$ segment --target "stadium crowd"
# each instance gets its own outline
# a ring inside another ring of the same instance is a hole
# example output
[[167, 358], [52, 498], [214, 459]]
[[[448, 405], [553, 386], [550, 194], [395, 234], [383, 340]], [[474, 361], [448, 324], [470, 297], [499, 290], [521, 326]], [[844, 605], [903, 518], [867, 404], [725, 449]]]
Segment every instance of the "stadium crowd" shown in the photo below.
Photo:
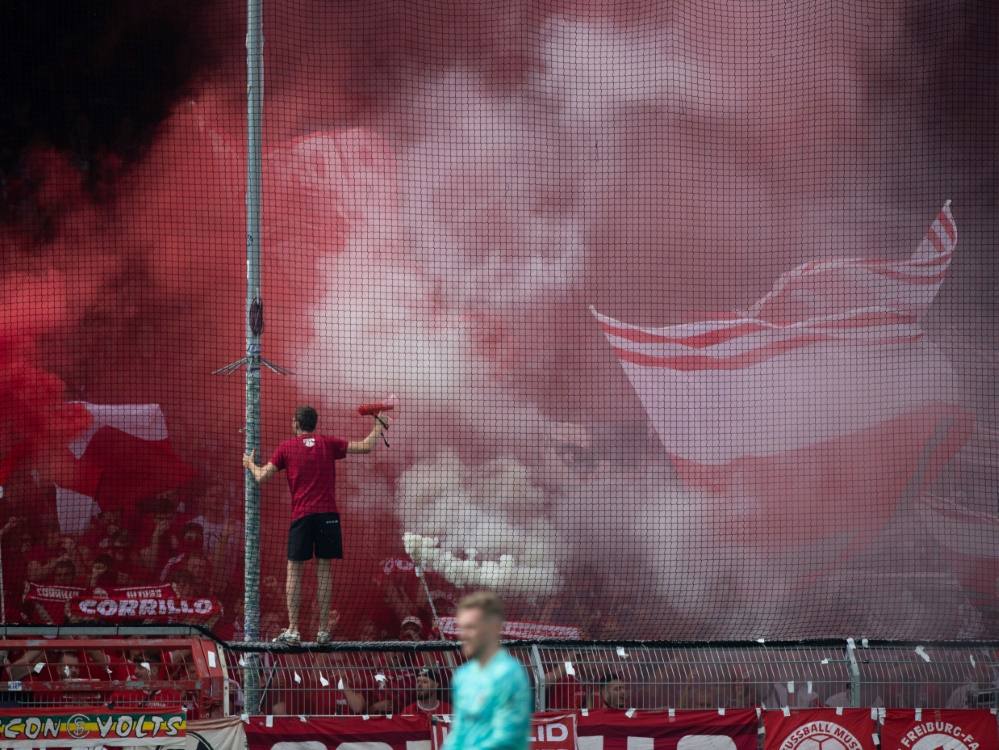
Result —
[[218, 582], [230, 580], [231, 576], [214, 575], [236, 559], [237, 526], [221, 517], [220, 509], [210, 496], [182, 502], [177, 492], [167, 492], [153, 498], [138, 512], [126, 514], [122, 509], [101, 510], [80, 534], [62, 533], [58, 520], [42, 510], [51, 504], [41, 503], [36, 516], [11, 515], [0, 531], [3, 548], [2, 566], [7, 622], [62, 623], [68, 615], [59, 604], [28, 595], [33, 586], [107, 590], [139, 586], [169, 586], [178, 598], [230, 598], [238, 592], [218, 588]]

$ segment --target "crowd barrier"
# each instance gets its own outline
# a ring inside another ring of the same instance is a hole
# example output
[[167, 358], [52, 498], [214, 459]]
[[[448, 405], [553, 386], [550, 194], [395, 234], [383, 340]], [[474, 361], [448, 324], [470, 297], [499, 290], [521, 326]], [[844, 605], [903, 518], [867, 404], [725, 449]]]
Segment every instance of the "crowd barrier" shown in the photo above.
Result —
[[143, 635], [101, 638], [62, 635], [46, 638], [0, 638], [0, 703], [15, 708], [37, 711], [118, 709], [139, 707], [153, 709], [180, 704], [190, 720], [225, 717], [237, 711], [240, 693], [238, 683], [228, 680], [222, 651], [216, 642], [204, 637], [150, 637]]
[[[529, 671], [536, 712], [588, 709], [603, 706], [600, 686], [613, 678], [623, 687], [623, 707], [639, 710], [838, 707], [947, 709], [964, 708], [999, 708], [999, 643], [884, 642], [859, 640], [790, 643], [509, 642], [507, 646]], [[231, 714], [333, 716], [400, 712], [416, 700], [418, 675], [425, 670], [446, 703], [453, 671], [464, 661], [457, 643], [349, 643], [291, 648], [272, 644], [218, 643], [190, 628], [152, 635], [139, 628], [103, 633], [64, 628], [34, 634], [8, 627], [0, 640], [0, 700], [36, 707], [107, 704], [116, 691], [127, 689], [143, 665], [149, 689], [173, 690], [183, 696], [191, 719], [226, 717]], [[243, 685], [257, 685], [257, 704], [244, 704]]]
[[[857, 639], [804, 643], [704, 643], [700, 644], [555, 642], [541, 643], [511, 642], [507, 647], [528, 668], [537, 712], [589, 708], [599, 705], [599, 685], [610, 678], [619, 678], [625, 687], [627, 707], [642, 711], [664, 709], [859, 707], [916, 708], [996, 708], [999, 704], [999, 643], [922, 643], [879, 642]], [[414, 701], [416, 673], [428, 668], [446, 698], [452, 672], [463, 661], [457, 644], [392, 642], [376, 644], [339, 643], [328, 647], [275, 648], [269, 644], [226, 644], [225, 652], [231, 678], [245, 684], [247, 668], [257, 669], [261, 701], [253, 713], [323, 716], [356, 714], [360, 700], [370, 713], [400, 710]]]

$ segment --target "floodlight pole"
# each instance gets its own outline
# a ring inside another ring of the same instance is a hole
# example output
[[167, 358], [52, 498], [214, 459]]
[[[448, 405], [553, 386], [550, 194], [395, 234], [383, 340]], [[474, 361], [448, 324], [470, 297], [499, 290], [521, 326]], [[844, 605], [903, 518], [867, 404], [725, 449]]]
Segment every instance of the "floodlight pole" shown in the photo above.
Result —
[[[246, 452], [260, 451], [260, 403], [262, 308], [261, 285], [262, 130], [264, 71], [263, 0], [247, 0], [247, 130], [246, 249], [247, 259], [245, 445]], [[245, 471], [244, 641], [260, 641], [260, 487], [251, 474]], [[247, 654], [245, 674], [245, 712], [252, 714], [259, 710], [259, 655]]]

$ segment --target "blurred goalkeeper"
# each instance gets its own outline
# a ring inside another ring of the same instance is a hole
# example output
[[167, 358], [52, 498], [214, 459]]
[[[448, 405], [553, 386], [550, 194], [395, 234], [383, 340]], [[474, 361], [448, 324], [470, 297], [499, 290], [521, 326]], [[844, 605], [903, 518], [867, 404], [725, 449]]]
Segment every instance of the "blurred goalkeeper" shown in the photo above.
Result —
[[443, 750], [528, 750], [532, 708], [531, 687], [524, 667], [501, 646], [500, 637], [503, 619], [503, 603], [495, 593], [478, 591], [463, 598], [457, 606], [457, 621], [462, 640], [462, 650], [468, 661], [456, 671], [453, 681], [453, 719]]
[[376, 413], [374, 428], [363, 441], [348, 441], [341, 438], [314, 434], [318, 421], [318, 415], [314, 407], [305, 406], [297, 408], [293, 425], [295, 436], [282, 442], [267, 464], [261, 467], [255, 461], [255, 451], [243, 456], [243, 465], [258, 483], [263, 483], [280, 470], [286, 470], [293, 506], [293, 517], [288, 539], [288, 557], [286, 591], [289, 626], [274, 640], [291, 645], [300, 644], [299, 623], [302, 570], [304, 562], [316, 557], [320, 628], [316, 639], [319, 644], [329, 644], [337, 615], [331, 610], [332, 592], [332, 560], [342, 559], [342, 535], [335, 495], [335, 461], [343, 459], [349, 454], [368, 454], [377, 447], [384, 423]]

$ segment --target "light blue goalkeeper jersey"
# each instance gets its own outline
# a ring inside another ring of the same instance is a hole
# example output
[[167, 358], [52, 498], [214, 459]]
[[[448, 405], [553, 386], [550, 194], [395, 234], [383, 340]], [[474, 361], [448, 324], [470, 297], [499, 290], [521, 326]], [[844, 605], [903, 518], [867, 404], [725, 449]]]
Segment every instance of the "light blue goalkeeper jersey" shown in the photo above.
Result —
[[527, 750], [532, 712], [531, 688], [524, 667], [502, 647], [483, 668], [475, 659], [457, 669], [453, 682], [453, 708], [452, 723], [443, 750]]

